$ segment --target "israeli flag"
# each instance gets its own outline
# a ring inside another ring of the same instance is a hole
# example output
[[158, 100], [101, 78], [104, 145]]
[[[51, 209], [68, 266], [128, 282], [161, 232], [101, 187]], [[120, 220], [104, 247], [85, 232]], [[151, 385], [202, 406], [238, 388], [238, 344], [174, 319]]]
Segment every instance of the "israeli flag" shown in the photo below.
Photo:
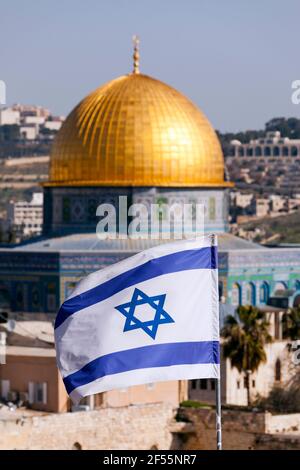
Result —
[[216, 239], [213, 234], [196, 239], [180, 241], [155, 247], [89, 275], [79, 283], [70, 297], [63, 303], [56, 318], [55, 337], [58, 364], [67, 391], [74, 403], [78, 403], [82, 397], [101, 392], [140, 384], [180, 379], [219, 378], [219, 330], [217, 252]]

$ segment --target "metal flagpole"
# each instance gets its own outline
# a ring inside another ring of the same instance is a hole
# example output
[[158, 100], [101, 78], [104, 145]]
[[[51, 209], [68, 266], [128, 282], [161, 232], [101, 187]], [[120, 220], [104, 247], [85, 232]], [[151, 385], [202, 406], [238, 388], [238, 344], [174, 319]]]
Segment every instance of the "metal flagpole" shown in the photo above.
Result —
[[220, 378], [216, 378], [218, 379], [215, 379], [216, 389], [216, 432], [217, 446], [217, 450], [222, 450], [222, 433], [221, 412], [221, 382]]
[[[217, 450], [222, 450], [222, 433], [221, 412], [221, 376], [218, 377], [220, 378], [215, 379], [215, 383], [216, 403], [216, 432]], [[212, 244], [214, 247], [216, 238], [214, 234], [212, 234]], [[220, 325], [220, 310], [219, 305], [218, 303], [219, 323]], [[221, 364], [219, 365], [220, 369], [221, 369]]]

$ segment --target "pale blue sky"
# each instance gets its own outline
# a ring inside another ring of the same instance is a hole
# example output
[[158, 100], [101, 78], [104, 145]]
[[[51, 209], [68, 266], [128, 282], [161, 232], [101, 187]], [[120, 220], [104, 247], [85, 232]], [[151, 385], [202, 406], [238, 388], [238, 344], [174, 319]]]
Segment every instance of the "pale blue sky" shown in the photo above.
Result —
[[135, 32], [141, 37], [141, 71], [164, 81], [183, 92], [202, 108], [215, 127], [223, 131], [232, 131], [263, 127], [264, 123], [272, 117], [285, 116], [300, 117], [300, 107], [291, 103], [291, 81], [300, 78], [299, 54], [300, 50], [300, 0], [94, 0], [0, 0], [0, 78], [7, 83], [7, 103], [18, 102], [43, 105], [50, 108], [54, 114], [67, 114], [79, 100], [92, 90], [106, 81], [131, 71], [132, 65], [132, 48], [131, 37]]

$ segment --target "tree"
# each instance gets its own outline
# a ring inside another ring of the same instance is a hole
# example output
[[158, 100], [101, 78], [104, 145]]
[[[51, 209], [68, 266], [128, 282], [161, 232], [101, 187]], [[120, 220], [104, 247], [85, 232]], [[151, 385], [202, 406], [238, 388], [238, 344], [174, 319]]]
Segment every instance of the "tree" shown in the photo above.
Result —
[[288, 339], [294, 340], [298, 340], [300, 337], [300, 306], [298, 306], [288, 309], [288, 311], [283, 315], [282, 320], [283, 334], [283, 338]]
[[250, 375], [260, 367], [261, 363], [266, 362], [265, 344], [270, 343], [272, 339], [268, 329], [269, 325], [265, 318], [265, 314], [253, 306], [240, 306], [237, 310], [237, 319], [231, 315], [227, 317], [224, 327], [221, 333], [224, 339], [223, 348], [224, 357], [229, 358], [232, 366], [236, 368], [239, 372], [244, 374], [247, 391], [247, 401], [248, 407], [251, 403], [250, 388]]

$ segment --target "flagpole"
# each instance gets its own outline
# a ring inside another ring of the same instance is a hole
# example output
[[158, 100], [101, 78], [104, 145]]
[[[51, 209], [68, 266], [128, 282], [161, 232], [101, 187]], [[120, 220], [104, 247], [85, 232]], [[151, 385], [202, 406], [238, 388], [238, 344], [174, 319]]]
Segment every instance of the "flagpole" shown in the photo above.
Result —
[[[215, 383], [216, 405], [216, 438], [217, 450], [222, 450], [222, 431], [221, 410], [221, 374], [219, 377], [215, 379]], [[211, 240], [212, 246], [215, 246], [216, 242], [216, 238], [215, 234], [212, 234]], [[220, 313], [219, 302], [218, 304], [219, 326], [220, 324]], [[221, 365], [220, 363], [219, 368], [221, 369]], [[220, 369], [219, 373], [220, 374], [221, 373]]]
[[222, 450], [222, 432], [221, 411], [221, 382], [220, 378], [215, 379], [216, 388], [215, 386], [216, 392], [216, 434], [217, 446], [217, 450]]

